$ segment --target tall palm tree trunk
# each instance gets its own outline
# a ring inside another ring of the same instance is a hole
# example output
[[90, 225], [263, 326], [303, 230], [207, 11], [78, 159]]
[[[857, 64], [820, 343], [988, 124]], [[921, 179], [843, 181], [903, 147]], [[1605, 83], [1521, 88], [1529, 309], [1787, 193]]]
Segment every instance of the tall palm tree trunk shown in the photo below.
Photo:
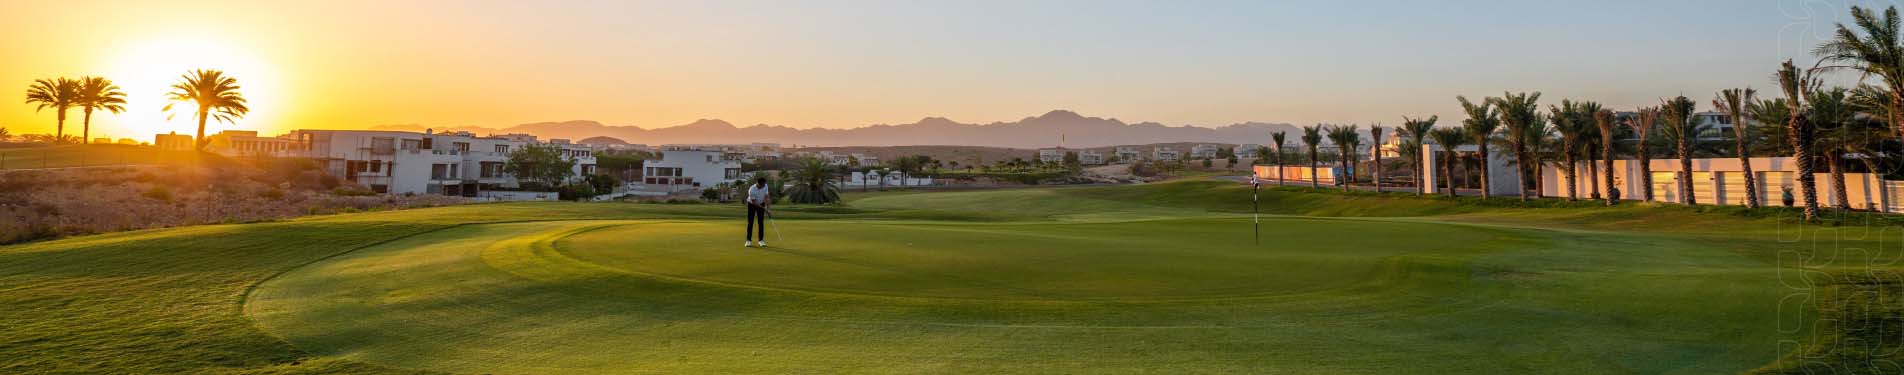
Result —
[[208, 115], [208, 110], [201, 108], [197, 113], [197, 141], [196, 150], [203, 151], [209, 143], [209, 140], [205, 138], [205, 128]]
[[64, 141], [63, 132], [63, 127], [66, 116], [66, 110], [63, 108], [59, 108], [56, 117], [56, 134], [53, 140], [54, 145]]
[[1687, 138], [1692, 137], [1691, 133], [1681, 136], [1677, 144], [1678, 157], [1680, 161], [1679, 182], [1680, 195], [1685, 205], [1692, 206], [1697, 204], [1696, 196], [1694, 193], [1692, 177], [1693, 176], [1689, 143]]
[[1379, 193], [1383, 192], [1381, 179], [1382, 175], [1381, 152], [1378, 145], [1374, 146], [1372, 151], [1374, 158], [1374, 167], [1372, 171], [1372, 181], [1375, 187], [1375, 191]]
[[1314, 147], [1311, 147], [1309, 155], [1311, 168], [1310, 173], [1311, 185], [1312, 189], [1319, 189], [1319, 176], [1318, 169], [1319, 167], [1317, 151]]
[[1836, 150], [1831, 150], [1826, 152], [1826, 161], [1828, 165], [1828, 171], [1831, 181], [1831, 186], [1833, 193], [1832, 206], [1837, 209], [1846, 210], [1850, 209], [1847, 193], [1845, 178], [1841, 165], [1843, 162], [1843, 154]]
[[1565, 178], [1567, 197], [1568, 201], [1576, 201], [1578, 197], [1576, 176], [1578, 175], [1577, 171], [1578, 167], [1572, 150], [1573, 146], [1570, 142], [1563, 145], [1563, 160], [1566, 164]]
[[1352, 156], [1347, 148], [1343, 148], [1339, 158], [1339, 164], [1342, 168], [1342, 173], [1343, 179], [1337, 182], [1343, 192], [1348, 192], [1350, 189], [1350, 184], [1354, 179], [1354, 174], [1350, 166], [1350, 162]]
[[1646, 139], [1643, 137], [1639, 139], [1637, 154], [1639, 163], [1642, 196], [1641, 197], [1643, 201], [1654, 201], [1653, 176], [1650, 167], [1650, 154], [1646, 146]]
[[1545, 184], [1544, 175], [1544, 170], [1543, 166], [1545, 161], [1543, 156], [1535, 150], [1532, 157], [1534, 163], [1530, 166], [1533, 170], [1532, 176], [1534, 180], [1534, 185], [1533, 198], [1538, 199], [1545, 198], [1544, 191]]
[[1516, 139], [1511, 146], [1514, 152], [1519, 172], [1518, 180], [1519, 188], [1519, 197], [1522, 201], [1526, 201], [1530, 199], [1530, 193], [1528, 190], [1530, 175], [1529, 168], [1531, 159], [1526, 151], [1524, 142]]
[[1443, 164], [1441, 169], [1444, 171], [1443, 176], [1447, 189], [1447, 195], [1452, 198], [1457, 196], [1453, 174], [1455, 164], [1457, 159], [1454, 152], [1451, 150], [1447, 152], [1446, 163]]
[[1586, 162], [1587, 170], [1586, 176], [1588, 177], [1589, 183], [1588, 187], [1590, 195], [1590, 199], [1594, 200], [1598, 200], [1602, 199], [1600, 187], [1597, 158], [1589, 151], [1587, 154]]
[[91, 139], [89, 131], [90, 129], [90, 120], [93, 110], [89, 106], [88, 108], [83, 109], [83, 119], [82, 136], [80, 140], [80, 144], [89, 144]]
[[1613, 148], [1610, 134], [1604, 134], [1601, 146], [1601, 161], [1605, 164], [1601, 172], [1603, 175], [1604, 188], [1606, 192], [1606, 204], [1609, 206], [1615, 205], [1618, 200], [1614, 195], [1615, 186], [1614, 177], [1615, 177], [1614, 164]]
[[1488, 199], [1491, 195], [1491, 164], [1488, 156], [1489, 150], [1486, 142], [1482, 142], [1478, 145], [1478, 155], [1481, 160], [1480, 177], [1480, 183], [1481, 199]]
[[1743, 129], [1744, 123], [1735, 118], [1736, 142], [1735, 141], [1736, 152], [1742, 167], [1742, 174], [1744, 178], [1745, 190], [1745, 197], [1744, 202], [1747, 208], [1755, 209], [1760, 207], [1760, 200], [1757, 185], [1757, 180], [1751, 164]]
[[1276, 149], [1276, 155], [1275, 159], [1277, 167], [1277, 174], [1276, 172], [1278, 186], [1284, 186], [1285, 184], [1283, 150], [1282, 146], [1278, 145]]
[[1804, 204], [1804, 216], [1807, 221], [1815, 220], [1818, 214], [1818, 205], [1814, 161], [1811, 157], [1811, 144], [1815, 138], [1810, 131], [1810, 124], [1794, 111], [1792, 121], [1794, 125], [1789, 137], [1791, 141], [1798, 175], [1797, 180], [1799, 184]]

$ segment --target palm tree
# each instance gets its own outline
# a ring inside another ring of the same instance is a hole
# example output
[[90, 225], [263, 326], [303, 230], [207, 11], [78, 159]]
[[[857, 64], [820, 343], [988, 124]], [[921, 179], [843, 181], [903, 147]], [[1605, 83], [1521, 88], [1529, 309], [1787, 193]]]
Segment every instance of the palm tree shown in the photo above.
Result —
[[1528, 148], [1530, 141], [1538, 141], [1529, 138], [1542, 127], [1538, 104], [1539, 92], [1517, 94], [1506, 92], [1503, 97], [1486, 99], [1497, 109], [1501, 125], [1505, 131], [1505, 139], [1515, 156], [1520, 170], [1520, 196], [1523, 201], [1529, 199], [1528, 178], [1534, 173], [1529, 173], [1530, 168], [1536, 174], [1539, 170], [1533, 155]]
[[1816, 136], [1811, 148], [1825, 160], [1833, 194], [1830, 206], [1840, 209], [1850, 209], [1842, 170], [1846, 152], [1854, 151], [1858, 148], [1852, 145], [1862, 141], [1864, 131], [1856, 109], [1853, 105], [1849, 90], [1842, 88], [1813, 90], [1809, 97], [1809, 121], [1815, 128]]
[[1596, 151], [1602, 143], [1601, 127], [1598, 122], [1597, 115], [1606, 109], [1600, 104], [1592, 101], [1582, 101], [1577, 103], [1579, 120], [1586, 127], [1577, 151], [1585, 160], [1585, 165], [1587, 169], [1588, 190], [1590, 199], [1598, 200], [1602, 199], [1601, 192], [1602, 192], [1598, 165], [1599, 155]]
[[805, 158], [798, 163], [791, 173], [790, 181], [792, 185], [787, 188], [787, 196], [790, 201], [795, 203], [818, 204], [840, 202], [840, 192], [831, 175], [833, 170], [827, 163], [816, 158]]
[[1456, 192], [1453, 177], [1453, 167], [1456, 162], [1456, 149], [1471, 138], [1464, 128], [1438, 128], [1429, 132], [1429, 137], [1441, 147], [1446, 156], [1446, 162], [1442, 163], [1442, 175], [1447, 187], [1447, 193], [1449, 197], [1456, 197]]
[[[1900, 18], [1896, 6], [1888, 7], [1881, 20], [1869, 9], [1853, 5], [1850, 13], [1863, 36], [1839, 22], [1833, 39], [1816, 47], [1814, 53], [1822, 58], [1820, 63], [1833, 62], [1851, 64], [1847, 66], [1826, 66], [1822, 69], [1853, 68], [1867, 75], [1880, 77], [1890, 92], [1904, 92], [1904, 35], [1900, 35]], [[1904, 137], [1904, 96], [1893, 96], [1887, 99], [1889, 109], [1886, 114], [1896, 136]]]
[[1660, 114], [1659, 107], [1642, 107], [1636, 111], [1636, 116], [1626, 123], [1634, 131], [1637, 137], [1636, 148], [1636, 154], [1640, 171], [1642, 199], [1644, 201], [1654, 201], [1654, 195], [1652, 177], [1650, 166], [1650, 153], [1648, 149], [1648, 142], [1650, 131], [1656, 127]]
[[1322, 130], [1325, 125], [1320, 124], [1309, 127], [1302, 127], [1303, 133], [1300, 139], [1307, 148], [1309, 156], [1312, 189], [1319, 188], [1319, 177], [1316, 171], [1319, 166], [1318, 159], [1319, 149], [1319, 144], [1322, 138]]
[[1616, 192], [1614, 180], [1614, 165], [1613, 144], [1614, 128], [1616, 120], [1614, 111], [1601, 109], [1593, 113], [1594, 120], [1600, 131], [1600, 158], [1604, 165], [1602, 169], [1604, 186], [1602, 187], [1607, 193], [1605, 202], [1609, 206], [1615, 205], [1620, 198]]
[[6, 141], [11, 139], [12, 137], [10, 130], [3, 126], [0, 126], [0, 142]]
[[1381, 152], [1380, 148], [1383, 142], [1383, 127], [1379, 123], [1372, 124], [1370, 130], [1372, 139], [1371, 142], [1371, 151], [1374, 161], [1374, 165], [1372, 171], [1372, 179], [1377, 193], [1383, 192], [1382, 187], [1382, 173]]
[[56, 110], [56, 131], [53, 141], [57, 143], [64, 138], [63, 128], [68, 108], [80, 104], [79, 87], [79, 81], [62, 77], [55, 79], [39, 79], [27, 90], [25, 104], [36, 104], [36, 112], [49, 108]]
[[1693, 101], [1683, 96], [1679, 96], [1672, 99], [1663, 101], [1661, 106], [1665, 123], [1662, 132], [1674, 144], [1680, 167], [1677, 173], [1679, 195], [1683, 203], [1689, 206], [1697, 204], [1693, 186], [1691, 156], [1693, 143], [1705, 127], [1692, 119], [1696, 105]]
[[1813, 162], [1811, 156], [1811, 149], [1815, 136], [1813, 127], [1809, 118], [1810, 110], [1803, 99], [1819, 84], [1808, 72], [1800, 72], [1790, 60], [1786, 60], [1776, 74], [1776, 78], [1786, 97], [1785, 103], [1789, 106], [1790, 117], [1787, 123], [1788, 140], [1792, 146], [1794, 162], [1797, 168], [1797, 179], [1802, 194], [1804, 206], [1803, 211], [1805, 220], [1809, 221], [1817, 219], [1818, 210]]
[[1781, 97], [1771, 99], [1761, 99], [1748, 106], [1748, 115], [1752, 120], [1752, 129], [1749, 133], [1753, 139], [1746, 144], [1756, 152], [1777, 155], [1790, 155], [1787, 127], [1786, 123], [1791, 116], [1790, 107]]
[[1432, 181], [1424, 181], [1427, 172], [1422, 168], [1423, 162], [1421, 149], [1433, 127], [1434, 123], [1438, 120], [1438, 116], [1432, 116], [1424, 120], [1404, 117], [1404, 125], [1396, 129], [1396, 133], [1403, 138], [1402, 149], [1413, 165], [1414, 177], [1417, 187], [1417, 195], [1423, 195], [1433, 187]]
[[1284, 160], [1286, 140], [1286, 132], [1272, 132], [1272, 139], [1275, 144], [1275, 161], [1277, 168], [1278, 185], [1280, 186], [1285, 184], [1283, 173]]
[[1555, 129], [1561, 137], [1560, 146], [1562, 165], [1566, 185], [1567, 199], [1572, 202], [1578, 199], [1577, 185], [1578, 165], [1575, 159], [1576, 153], [1575, 146], [1581, 143], [1585, 137], [1589, 136], [1588, 130], [1592, 125], [1589, 118], [1584, 114], [1579, 104], [1568, 100], [1563, 100], [1559, 106], [1550, 106], [1551, 117]]
[[1342, 168], [1341, 172], [1343, 180], [1336, 181], [1345, 193], [1349, 190], [1349, 185], [1355, 179], [1352, 166], [1356, 159], [1355, 152], [1360, 143], [1359, 126], [1355, 125], [1343, 126], [1337, 125], [1329, 128], [1327, 132], [1330, 140], [1336, 145], [1340, 152], [1338, 161]]
[[1544, 114], [1536, 113], [1535, 119], [1523, 133], [1526, 138], [1523, 143], [1527, 148], [1532, 160], [1529, 166], [1532, 170], [1531, 176], [1534, 182], [1534, 189], [1532, 194], [1533, 198], [1544, 198], [1544, 189], [1545, 185], [1544, 170], [1541, 166], [1545, 165], [1546, 153], [1556, 141], [1553, 136], [1553, 130], [1550, 119]]
[[90, 120], [95, 110], [101, 110], [116, 114], [122, 113], [125, 109], [125, 93], [110, 80], [102, 77], [82, 77], [79, 81], [77, 106], [81, 107], [83, 114], [82, 143], [89, 143], [91, 139], [90, 134]]
[[1742, 166], [1742, 173], [1745, 186], [1745, 205], [1749, 208], [1756, 208], [1760, 207], [1756, 178], [1749, 159], [1750, 155], [1747, 145], [1748, 139], [1745, 121], [1748, 108], [1755, 100], [1756, 91], [1748, 87], [1741, 89], [1729, 89], [1720, 91], [1713, 100], [1714, 108], [1729, 115], [1734, 123], [1733, 130], [1735, 141], [1735, 152]]
[[1482, 161], [1483, 166], [1479, 169], [1481, 180], [1481, 196], [1484, 200], [1491, 196], [1491, 167], [1489, 157], [1489, 142], [1501, 124], [1500, 115], [1492, 105], [1491, 101], [1484, 100], [1478, 105], [1470, 101], [1463, 96], [1456, 96], [1468, 118], [1463, 121], [1463, 126], [1478, 148], [1478, 156]]
[[205, 136], [205, 126], [208, 119], [212, 118], [230, 124], [243, 117], [248, 111], [245, 99], [239, 91], [240, 87], [235, 79], [218, 70], [195, 70], [181, 76], [181, 81], [170, 87], [174, 90], [166, 95], [171, 102], [162, 109], [169, 112], [176, 103], [187, 103], [195, 106], [195, 119], [197, 123], [197, 149], [202, 150], [208, 145], [209, 141]]

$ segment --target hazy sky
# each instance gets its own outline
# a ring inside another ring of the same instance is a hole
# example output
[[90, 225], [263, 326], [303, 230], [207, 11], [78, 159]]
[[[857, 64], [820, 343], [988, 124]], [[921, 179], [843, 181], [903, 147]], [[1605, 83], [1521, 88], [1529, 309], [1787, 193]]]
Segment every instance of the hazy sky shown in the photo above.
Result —
[[1214, 126], [1246, 121], [1398, 124], [1401, 116], [1441, 115], [1445, 124], [1459, 119], [1454, 95], [1498, 95], [1504, 90], [1544, 92], [1548, 100], [1582, 97], [1623, 109], [1684, 93], [1705, 105], [1717, 89], [1747, 85], [1767, 89], [1774, 66], [1787, 57], [1809, 63], [1809, 50], [1834, 23], [1847, 19], [1845, 2], [1776, 0], [1601, 1], [720, 1], [377, 1], [106, 2], [0, 0], [0, 79], [14, 94], [0, 109], [0, 124], [20, 133], [52, 131], [53, 115], [19, 103], [33, 78], [95, 74], [118, 80], [131, 93], [131, 112], [95, 119], [95, 133], [149, 140], [153, 132], [191, 130], [183, 114], [168, 123], [160, 110], [164, 88], [188, 67], [222, 68], [241, 79], [254, 113], [234, 127], [274, 133], [296, 128], [350, 128], [384, 124], [503, 126], [527, 122], [590, 119], [614, 125], [672, 126], [703, 118], [804, 127], [849, 127], [941, 116], [964, 122], [1009, 121], [1059, 108], [1123, 120]]

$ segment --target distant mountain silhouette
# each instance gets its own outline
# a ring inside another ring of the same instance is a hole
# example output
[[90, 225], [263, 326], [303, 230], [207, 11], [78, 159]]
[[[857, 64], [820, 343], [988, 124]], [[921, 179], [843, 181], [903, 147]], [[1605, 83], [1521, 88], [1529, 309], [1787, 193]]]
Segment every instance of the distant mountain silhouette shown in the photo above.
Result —
[[[928, 117], [909, 124], [880, 124], [848, 129], [800, 129], [765, 124], [741, 127], [717, 119], [704, 119], [678, 126], [649, 129], [633, 126], [612, 126], [585, 120], [523, 124], [505, 128], [454, 127], [437, 131], [469, 131], [480, 135], [491, 134], [524, 133], [544, 138], [577, 139], [597, 137], [611, 137], [631, 143], [654, 145], [667, 144], [722, 144], [764, 142], [813, 146], [875, 146], [952, 145], [1036, 148], [1059, 146], [1062, 138], [1065, 146], [1077, 148], [1179, 142], [1246, 143], [1265, 144], [1270, 142], [1270, 132], [1289, 131], [1295, 139], [1298, 128], [1288, 124], [1249, 122], [1216, 127], [1169, 126], [1153, 122], [1126, 123], [1119, 120], [1084, 116], [1068, 110], [1055, 110], [1045, 114], [1016, 121], [985, 124], [967, 124], [940, 117]], [[372, 128], [378, 130], [423, 131], [423, 127], [415, 125], [381, 125]]]
[[586, 138], [576, 142], [577, 144], [598, 145], [624, 145], [629, 143], [618, 138], [603, 136], [597, 136]]

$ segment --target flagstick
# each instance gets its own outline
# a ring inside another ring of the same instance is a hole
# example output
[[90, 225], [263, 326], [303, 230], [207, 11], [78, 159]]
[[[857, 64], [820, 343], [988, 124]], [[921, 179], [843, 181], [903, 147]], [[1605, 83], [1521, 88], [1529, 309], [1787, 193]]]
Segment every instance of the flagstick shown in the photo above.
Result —
[[1254, 241], [1254, 245], [1260, 245], [1260, 205], [1258, 197], [1258, 192], [1260, 188], [1260, 184], [1254, 176], [1252, 176], [1252, 194]]

